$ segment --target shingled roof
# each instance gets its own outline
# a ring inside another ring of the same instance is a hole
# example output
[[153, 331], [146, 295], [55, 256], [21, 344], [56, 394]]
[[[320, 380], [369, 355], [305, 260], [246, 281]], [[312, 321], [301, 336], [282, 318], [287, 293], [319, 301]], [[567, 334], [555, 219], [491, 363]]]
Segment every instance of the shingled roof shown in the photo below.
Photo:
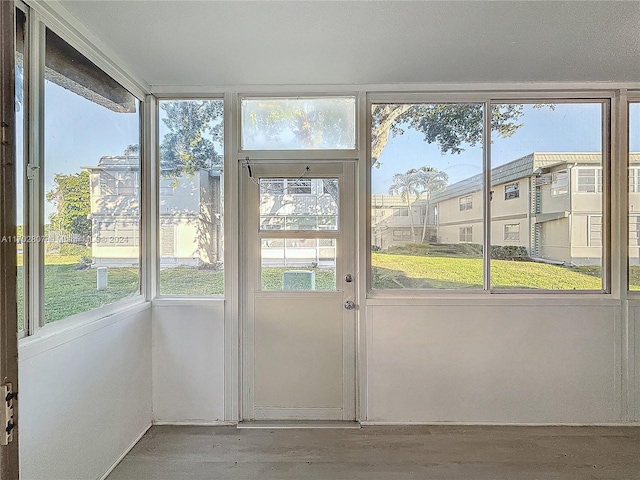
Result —
[[[572, 152], [564, 153], [544, 153], [534, 152], [494, 168], [491, 172], [491, 186], [499, 185], [531, 176], [538, 170], [564, 164], [580, 164], [584, 165], [595, 164], [601, 164], [601, 153]], [[443, 191], [431, 198], [431, 202], [438, 202], [482, 190], [483, 183], [482, 174], [478, 174], [450, 185]], [[640, 164], [640, 153], [630, 153], [630, 163]]]

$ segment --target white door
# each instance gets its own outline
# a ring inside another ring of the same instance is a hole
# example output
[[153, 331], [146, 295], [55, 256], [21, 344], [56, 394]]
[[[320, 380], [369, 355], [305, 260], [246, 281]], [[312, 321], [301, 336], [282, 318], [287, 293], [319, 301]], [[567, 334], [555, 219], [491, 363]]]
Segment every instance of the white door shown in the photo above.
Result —
[[243, 202], [243, 254], [241, 263], [244, 275], [242, 338], [243, 357], [242, 382], [242, 420], [355, 420], [355, 271], [355, 179], [353, 162], [314, 162], [308, 163], [291, 162], [252, 165], [251, 169], [242, 168]]

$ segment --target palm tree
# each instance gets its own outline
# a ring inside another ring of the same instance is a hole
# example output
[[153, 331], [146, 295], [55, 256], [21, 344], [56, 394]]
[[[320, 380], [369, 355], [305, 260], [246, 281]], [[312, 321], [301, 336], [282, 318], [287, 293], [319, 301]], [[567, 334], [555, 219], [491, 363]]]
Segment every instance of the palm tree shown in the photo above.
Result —
[[426, 203], [421, 242], [425, 243], [430, 203], [431, 199], [433, 195], [444, 190], [448, 184], [448, 175], [444, 172], [431, 167], [423, 166], [416, 173], [421, 190], [421, 195], [426, 199]]
[[415, 201], [417, 201], [420, 196], [422, 189], [419, 170], [415, 169], [411, 169], [406, 172], [394, 174], [392, 178], [392, 184], [389, 189], [389, 193], [393, 195], [400, 195], [403, 200], [407, 202], [413, 244], [416, 243], [416, 238], [413, 221], [413, 216], [411, 210], [412, 201], [411, 200], [411, 195], [415, 195]]

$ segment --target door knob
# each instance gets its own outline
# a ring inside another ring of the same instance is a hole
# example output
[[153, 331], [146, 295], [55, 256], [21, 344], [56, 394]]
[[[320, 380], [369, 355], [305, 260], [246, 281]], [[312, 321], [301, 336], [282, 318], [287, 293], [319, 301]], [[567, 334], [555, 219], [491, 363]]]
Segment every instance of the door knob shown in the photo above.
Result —
[[354, 310], [356, 306], [354, 302], [349, 300], [345, 302], [344, 307], [347, 310]]

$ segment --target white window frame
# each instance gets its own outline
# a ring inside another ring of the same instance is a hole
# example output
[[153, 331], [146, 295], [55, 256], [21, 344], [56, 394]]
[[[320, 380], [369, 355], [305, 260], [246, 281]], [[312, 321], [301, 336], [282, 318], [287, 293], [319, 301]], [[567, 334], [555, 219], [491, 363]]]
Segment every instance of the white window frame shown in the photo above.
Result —
[[463, 211], [472, 210], [473, 208], [473, 195], [465, 195], [460, 197], [459, 198], [459, 211]]
[[568, 170], [561, 170], [553, 173], [552, 172], [551, 193], [552, 196], [556, 196], [567, 195], [569, 192], [569, 179], [570, 175]]
[[[603, 173], [602, 166], [592, 167], [575, 167], [576, 175], [576, 188], [578, 194], [598, 194], [603, 192]], [[594, 183], [581, 184], [580, 179], [583, 178], [594, 178]], [[587, 172], [589, 171], [593, 171], [593, 175], [589, 175], [581, 174], [581, 172]], [[589, 187], [593, 184], [594, 190], [591, 192]]]
[[[395, 104], [430, 103], [485, 103], [483, 189], [481, 194], [482, 206], [483, 232], [482, 239], [483, 245], [491, 245], [491, 194], [495, 192], [491, 180], [491, 120], [486, 114], [492, 105], [512, 103], [530, 105], [549, 103], [560, 104], [597, 104], [601, 106], [602, 116], [601, 124], [603, 181], [602, 209], [605, 218], [603, 255], [602, 256], [602, 289], [588, 290], [558, 290], [492, 289], [490, 278], [491, 268], [490, 248], [483, 248], [483, 256], [484, 284], [482, 290], [464, 291], [465, 294], [534, 295], [546, 294], [559, 295], [610, 294], [612, 289], [611, 275], [610, 218], [609, 186], [612, 155], [610, 145], [612, 128], [611, 115], [616, 106], [616, 94], [614, 90], [587, 89], [582, 90], [532, 91], [506, 91], [419, 93], [368, 93], [366, 112], [369, 118], [367, 129], [370, 135], [371, 123], [371, 105], [384, 103]], [[418, 289], [405, 292], [394, 290], [371, 290], [371, 257], [369, 253], [367, 298], [423, 296], [462, 294], [461, 290]], [[367, 239], [374, 234], [369, 230]], [[371, 247], [367, 244], [363, 244], [367, 248]]]
[[[503, 236], [504, 241], [516, 242], [520, 242], [520, 222], [515, 224], [505, 224], [504, 227], [504, 238]], [[513, 232], [508, 230], [513, 229]]]
[[[519, 182], [511, 182], [513, 183], [506, 184], [504, 188], [505, 191], [504, 196], [504, 200], [506, 201], [520, 198]], [[510, 192], [509, 189], [511, 186], [512, 190]]]
[[462, 226], [464, 227], [459, 227], [459, 242], [462, 243], [472, 243], [473, 241], [473, 226]]
[[[45, 194], [43, 182], [45, 138], [43, 127], [44, 103], [44, 73], [40, 55], [44, 55], [46, 29], [51, 31], [133, 95], [139, 101], [140, 151], [140, 162], [141, 168], [148, 163], [147, 150], [144, 146], [143, 130], [147, 113], [144, 99], [147, 92], [132, 76], [117, 67], [103, 54], [91, 44], [71, 26], [59, 20], [38, 3], [25, 4], [18, 0], [15, 5], [27, 16], [27, 37], [25, 43], [25, 121], [24, 138], [29, 147], [25, 151], [25, 166], [30, 163], [34, 176], [33, 180], [25, 181], [25, 217], [24, 222], [25, 236], [44, 238], [44, 210]], [[80, 327], [110, 317], [116, 313], [133, 308], [144, 308], [145, 299], [143, 295], [147, 264], [144, 260], [144, 246], [140, 247], [141, 254], [139, 264], [139, 290], [137, 294], [93, 309], [78, 313], [45, 325], [44, 286], [44, 242], [27, 243], [29, 262], [24, 268], [25, 329], [21, 334], [21, 343], [41, 340], [62, 331], [80, 332]], [[139, 217], [142, 232], [146, 221], [143, 217]], [[141, 190], [140, 200], [145, 193]]]

